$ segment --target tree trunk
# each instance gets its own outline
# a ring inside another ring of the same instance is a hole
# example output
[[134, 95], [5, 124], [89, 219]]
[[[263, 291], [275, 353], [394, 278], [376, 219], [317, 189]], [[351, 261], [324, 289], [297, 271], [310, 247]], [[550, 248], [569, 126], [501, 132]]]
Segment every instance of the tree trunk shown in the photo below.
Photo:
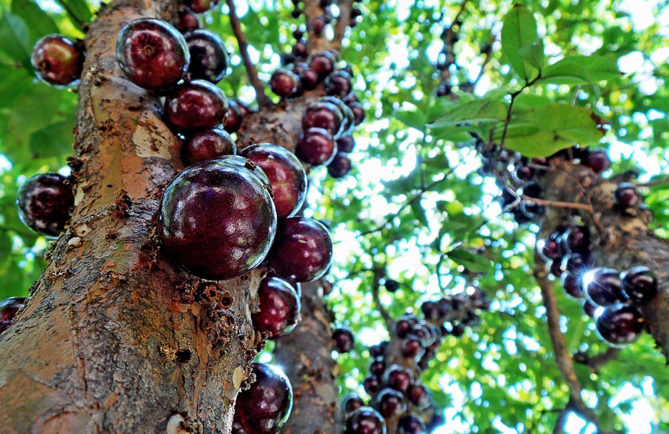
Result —
[[230, 429], [234, 400], [256, 350], [257, 340], [251, 324], [249, 308], [261, 271], [222, 284], [197, 280], [160, 255], [154, 236], [156, 211], [164, 188], [180, 168], [180, 142], [161, 119], [162, 107], [157, 97], [125, 80], [114, 56], [117, 35], [124, 24], [142, 16], [169, 19], [176, 13], [176, 2], [144, 2], [137, 0], [118, 0], [102, 9], [86, 37], [86, 64], [79, 90], [75, 152], [71, 164], [75, 178], [76, 206], [69, 228], [61, 235], [51, 253], [51, 263], [33, 289], [30, 302], [7, 332], [0, 335], [0, 396], [5, 397], [0, 408], [0, 427], [8, 433], [101, 432], [165, 432], [167, 420], [176, 412], [182, 413], [194, 431], [226, 432]]
[[[591, 256], [595, 265], [615, 268], [621, 271], [636, 265], [646, 265], [656, 274], [658, 281], [658, 295], [643, 311], [647, 326], [665, 357], [669, 358], [669, 325], [667, 321], [669, 314], [669, 242], [654, 235], [649, 229], [652, 218], [650, 212], [642, 207], [624, 213], [614, 208], [614, 193], [619, 183], [630, 181], [632, 174], [624, 174], [608, 179], [603, 179], [584, 166], [574, 164], [570, 161], [556, 159], [540, 181], [544, 188], [545, 200], [589, 204], [595, 212], [580, 212], [591, 233]], [[563, 221], [573, 214], [574, 209], [551, 207], [542, 224], [541, 236], [546, 237]]]

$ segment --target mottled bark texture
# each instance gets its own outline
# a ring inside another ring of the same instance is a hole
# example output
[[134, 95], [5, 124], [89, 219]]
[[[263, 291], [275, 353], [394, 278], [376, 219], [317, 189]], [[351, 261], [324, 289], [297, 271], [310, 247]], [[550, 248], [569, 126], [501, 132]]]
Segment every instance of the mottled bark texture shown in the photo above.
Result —
[[114, 53], [117, 36], [123, 24], [142, 16], [170, 19], [176, 11], [176, 2], [117, 0], [101, 9], [86, 38], [86, 63], [79, 91], [75, 153], [71, 163], [75, 177], [76, 207], [69, 227], [54, 245], [49, 266], [32, 290], [32, 299], [9, 330], [0, 336], [0, 432], [11, 433], [165, 432], [168, 419], [177, 412], [183, 414], [183, 431], [229, 432], [234, 400], [252, 359], [257, 342], [249, 315], [260, 272], [220, 284], [196, 280], [160, 254], [155, 238], [155, 216], [164, 187], [181, 168], [180, 142], [161, 120], [161, 105], [157, 97], [127, 81], [118, 67]]
[[324, 303], [320, 282], [313, 282], [302, 285], [301, 307], [304, 313], [297, 327], [289, 334], [277, 340], [274, 356], [277, 364], [283, 368], [293, 383], [294, 403], [291, 417], [282, 432], [286, 434], [322, 434], [337, 433], [340, 421], [338, 405], [338, 388], [335, 379], [338, 372], [338, 366], [331, 356], [333, 350], [330, 323], [335, 319]]
[[650, 210], [636, 209], [629, 213], [614, 209], [614, 192], [620, 182], [630, 181], [631, 174], [624, 174], [605, 180], [587, 168], [562, 159], [556, 159], [551, 162], [551, 168], [539, 180], [544, 189], [544, 198], [553, 201], [575, 202], [592, 205], [594, 212], [578, 211], [556, 207], [549, 207], [546, 217], [542, 223], [540, 237], [546, 237], [562, 222], [574, 215], [579, 214], [591, 230], [591, 255], [596, 265], [615, 268], [621, 271], [636, 265], [646, 265], [656, 273], [659, 286], [659, 293], [655, 298], [643, 311], [648, 328], [665, 357], [669, 357], [669, 253], [669, 242], [654, 235], [649, 229], [652, 218]]

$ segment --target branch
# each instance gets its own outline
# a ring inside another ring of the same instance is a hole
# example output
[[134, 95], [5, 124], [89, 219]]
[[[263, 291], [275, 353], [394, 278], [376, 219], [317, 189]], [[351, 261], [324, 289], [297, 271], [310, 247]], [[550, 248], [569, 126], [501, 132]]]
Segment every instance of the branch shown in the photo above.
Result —
[[318, 35], [313, 31], [311, 23], [315, 19], [323, 16], [324, 12], [321, 6], [320, 0], [304, 0], [304, 13], [308, 33], [307, 48], [308, 52], [311, 53], [317, 51], [325, 50], [330, 48], [329, 41], [324, 37], [325, 31]]
[[547, 200], [531, 197], [525, 196], [520, 197], [523, 201], [530, 202], [546, 206], [550, 206], [564, 208], [579, 209], [594, 213], [593, 205], [589, 204], [568, 202]]
[[525, 90], [541, 79], [541, 71], [533, 80], [525, 83], [522, 88], [515, 92], [511, 93], [511, 99], [509, 105], [502, 135], [500, 142], [500, 148], [504, 148], [504, 143], [507, 135], [512, 115], [513, 106], [516, 98]]
[[598, 424], [598, 416], [584, 402], [581, 397], [582, 387], [574, 370], [573, 360], [568, 350], [564, 335], [560, 330], [560, 313], [556, 298], [553, 289], [553, 282], [548, 279], [543, 260], [538, 253], [535, 253], [535, 261], [537, 265], [534, 272], [534, 276], [541, 290], [544, 305], [546, 308], [546, 313], [549, 333], [553, 348], [557, 366], [570, 391], [570, 400], [576, 410], [592, 423]]
[[662, 185], [669, 184], [669, 176], [664, 176], [662, 177], [657, 177], [645, 183], [642, 183], [636, 184], [640, 187], [649, 187], [658, 186]]
[[604, 365], [610, 361], [616, 359], [620, 353], [620, 348], [608, 347], [604, 352], [597, 354], [593, 356], [589, 356], [587, 353], [581, 352], [576, 353], [573, 358], [575, 362], [586, 365], [595, 372], [596, 372]]
[[457, 40], [454, 29], [453, 28], [455, 24], [459, 22], [460, 18], [470, 0], [463, 0], [463, 1], [455, 17], [447, 29], [442, 34], [442, 38], [444, 42], [442, 53], [445, 53], [446, 57], [444, 67], [440, 75], [440, 84], [439, 88], [447, 84], [451, 76], [449, 69], [450, 65], [455, 64], [454, 47]]
[[377, 267], [373, 269], [374, 276], [373, 277], [372, 292], [373, 298], [377, 308], [385, 323], [387, 330], [392, 334], [393, 320], [381, 302], [379, 295], [380, 279], [385, 276], [385, 268]]
[[270, 99], [265, 93], [265, 87], [261, 81], [259, 80], [257, 71], [248, 54], [248, 43], [246, 37], [241, 28], [241, 22], [236, 12], [236, 8], [233, 0], [225, 0], [229, 8], [229, 18], [233, 32], [238, 42], [240, 54], [242, 58], [249, 80], [255, 91], [257, 101], [260, 107], [266, 107], [272, 105], [272, 101]]
[[338, 5], [340, 12], [339, 16], [337, 20], [334, 32], [334, 36], [331, 44], [331, 48], [337, 50], [341, 49], [341, 45], [346, 32], [347, 28], [351, 22], [351, 13], [353, 2], [353, 0], [339, 0]]

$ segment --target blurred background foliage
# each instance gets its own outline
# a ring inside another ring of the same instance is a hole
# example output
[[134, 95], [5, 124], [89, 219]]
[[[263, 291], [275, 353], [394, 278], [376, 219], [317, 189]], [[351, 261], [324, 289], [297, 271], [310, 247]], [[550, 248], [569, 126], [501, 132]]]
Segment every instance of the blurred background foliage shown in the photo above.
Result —
[[[553, 359], [539, 290], [531, 277], [536, 225], [520, 227], [498, 207], [496, 182], [477, 173], [481, 163], [466, 135], [453, 142], [425, 132], [425, 114], [434, 113], [439, 75], [435, 67], [443, 42], [440, 35], [461, 8], [461, 2], [438, 0], [366, 0], [361, 3], [362, 18], [348, 35], [340, 55], [355, 72], [355, 90], [367, 112], [367, 122], [356, 131], [357, 146], [351, 156], [355, 169], [341, 181], [327, 177], [325, 167], [313, 170], [309, 213], [331, 223], [336, 244], [334, 266], [329, 278], [337, 288], [328, 298], [339, 324], [352, 328], [358, 340], [353, 352], [338, 356], [342, 391], [359, 390], [370, 360], [365, 347], [388, 337], [371, 294], [372, 268], [385, 266], [387, 277], [400, 281], [401, 289], [393, 294], [381, 290], [381, 301], [395, 319], [408, 310], [417, 312], [422, 301], [479, 287], [494, 299], [490, 311], [482, 313], [480, 324], [460, 338], [448, 337], [422, 379], [432, 390], [435, 401], [446, 410], [447, 425], [438, 432], [550, 432], [560, 410], [568, 403], [568, 392]], [[627, 170], [637, 170], [641, 182], [666, 176], [669, 135], [669, 4], [660, 0], [526, 0], [520, 2], [535, 14], [549, 63], [577, 54], [614, 56], [623, 75], [598, 86], [538, 84], [525, 93], [530, 104], [533, 95], [594, 109], [612, 124], [599, 146], [607, 149], [615, 164], [606, 174]], [[0, 298], [26, 294], [44, 266], [49, 243], [19, 222], [14, 204], [17, 187], [28, 177], [46, 171], [68, 172], [65, 160], [71, 152], [77, 96], [73, 89], [57, 89], [36, 81], [29, 60], [32, 44], [46, 33], [60, 33], [73, 38], [83, 37], [82, 24], [91, 20], [100, 4], [83, 0], [0, 0]], [[669, 431], [669, 379], [663, 359], [647, 334], [596, 373], [577, 364], [586, 402], [600, 413], [602, 428], [634, 432]], [[504, 0], [470, 1], [460, 18], [451, 83], [455, 92], [472, 87], [478, 96], [496, 87], [511, 92], [521, 85], [501, 56], [499, 37], [503, 18], [514, 2]], [[301, 23], [291, 17], [291, 1], [250, 0], [236, 2], [262, 80], [267, 81], [295, 40], [290, 34]], [[604, 352], [605, 348], [579, 304], [558, 291], [563, 327], [570, 351]], [[220, 85], [226, 93], [252, 104], [254, 95], [247, 81], [223, 5], [205, 15], [206, 26], [222, 35], [233, 55], [231, 73]], [[655, 215], [654, 230], [663, 237], [669, 235], [669, 213], [665, 206], [669, 193], [666, 183], [641, 190]], [[478, 81], [484, 58], [481, 47], [492, 41], [492, 55]], [[593, 429], [574, 416], [567, 427], [589, 433]]]

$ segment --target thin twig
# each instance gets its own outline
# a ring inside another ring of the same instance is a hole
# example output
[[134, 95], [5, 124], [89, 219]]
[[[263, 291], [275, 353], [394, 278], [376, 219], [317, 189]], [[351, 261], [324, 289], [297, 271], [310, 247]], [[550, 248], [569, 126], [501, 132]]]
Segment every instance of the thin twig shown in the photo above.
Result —
[[503, 149], [508, 130], [511, 120], [513, 108], [514, 103], [516, 98], [526, 89], [530, 87], [542, 78], [540, 72], [534, 79], [526, 83], [522, 88], [515, 92], [511, 93], [511, 98], [507, 112], [502, 135], [499, 147]]
[[[478, 74], [474, 81], [472, 85], [472, 91], [473, 93], [478, 84], [484, 75], [486, 67], [492, 58], [492, 48], [486, 52], [485, 56]], [[492, 36], [489, 43], [492, 45], [496, 39], [496, 37]]]
[[[455, 34], [454, 25], [459, 22], [461, 16], [464, 12], [469, 0], [463, 0], [457, 13], [450, 25], [443, 33], [443, 37], [442, 38], [444, 42], [442, 52], [446, 54], [446, 57], [444, 67], [440, 75], [440, 87], [447, 84], [450, 80], [451, 75], [449, 70], [450, 66], [455, 63], [454, 47], [457, 39]], [[451, 99], [455, 98], [455, 95], [451, 94]]]
[[331, 43], [331, 47], [336, 50], [340, 50], [347, 28], [351, 22], [351, 15], [353, 0], [339, 0], [338, 5], [340, 13], [335, 26], [333, 39]]
[[558, 207], [563, 208], [579, 209], [594, 213], [594, 209], [592, 205], [581, 203], [577, 203], [557, 201], [547, 200], [526, 196], [522, 196], [521, 198], [523, 201], [530, 202], [546, 206]]
[[582, 387], [574, 370], [573, 360], [568, 350], [564, 335], [560, 329], [560, 313], [556, 297], [553, 290], [554, 284], [548, 279], [543, 260], [538, 253], [535, 253], [535, 267], [534, 276], [541, 290], [543, 301], [546, 311], [548, 330], [554, 351], [554, 355], [558, 368], [570, 391], [570, 400], [573, 405], [575, 411], [577, 411], [585, 418], [596, 425], [598, 424], [598, 417], [596, 413], [585, 404], [581, 397]]
[[379, 292], [380, 284], [380, 279], [385, 276], [385, 267], [375, 267], [373, 271], [374, 272], [372, 290], [372, 294], [376, 307], [384, 321], [384, 322], [389, 333], [391, 333], [393, 322], [391, 317], [380, 300]]
[[266, 107], [272, 105], [272, 101], [270, 99], [265, 93], [265, 87], [258, 77], [257, 69], [251, 60], [248, 51], [248, 43], [246, 37], [241, 28], [241, 22], [236, 12], [236, 8], [233, 0], [226, 0], [229, 10], [229, 18], [233, 32], [238, 42], [240, 54], [242, 58], [249, 80], [255, 91], [256, 95], [256, 99], [260, 107]]
[[578, 363], [583, 364], [589, 367], [593, 372], [597, 372], [601, 367], [610, 361], [615, 359], [619, 356], [620, 352], [619, 348], [608, 347], [604, 352], [591, 356], [586, 353], [576, 353], [574, 357], [574, 361]]

